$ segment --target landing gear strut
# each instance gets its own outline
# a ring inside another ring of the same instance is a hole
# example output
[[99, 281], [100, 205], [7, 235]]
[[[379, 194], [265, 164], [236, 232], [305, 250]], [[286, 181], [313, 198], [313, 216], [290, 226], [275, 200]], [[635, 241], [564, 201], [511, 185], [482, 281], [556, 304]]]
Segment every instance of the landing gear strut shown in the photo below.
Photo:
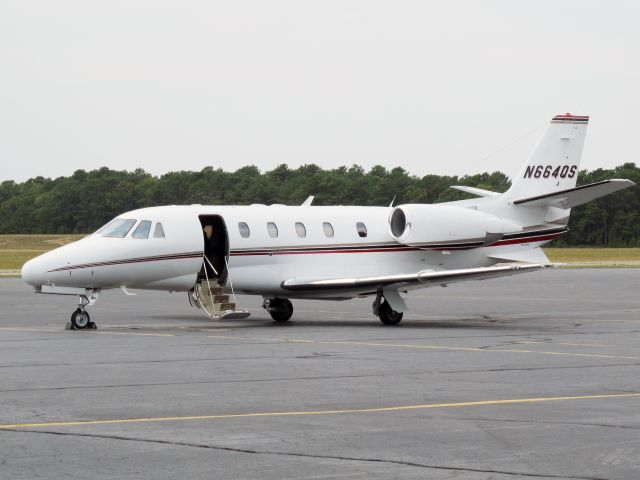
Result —
[[269, 312], [271, 316], [276, 322], [281, 323], [287, 322], [291, 317], [293, 313], [293, 307], [291, 301], [285, 298], [269, 298], [264, 300], [263, 307]]
[[400, 323], [403, 317], [403, 312], [394, 311], [384, 297], [380, 291], [373, 303], [373, 311], [374, 315], [378, 316], [381, 322], [386, 325], [396, 325]]

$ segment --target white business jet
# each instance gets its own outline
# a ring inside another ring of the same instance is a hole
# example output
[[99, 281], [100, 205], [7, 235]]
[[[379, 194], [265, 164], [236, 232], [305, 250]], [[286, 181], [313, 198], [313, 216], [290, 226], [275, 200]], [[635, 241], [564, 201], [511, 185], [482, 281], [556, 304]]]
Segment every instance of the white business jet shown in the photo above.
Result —
[[588, 116], [555, 115], [536, 149], [507, 192], [500, 193], [469, 187], [452, 187], [477, 196], [473, 199], [437, 204], [409, 204], [385, 207], [340, 206], [312, 206], [312, 196], [300, 206], [269, 205], [233, 206], [163, 206], [135, 210], [120, 215], [93, 234], [28, 261], [22, 268], [22, 278], [39, 293], [77, 296], [78, 304], [67, 327], [76, 329], [95, 328], [85, 307], [94, 304], [101, 290], [119, 288], [128, 295], [128, 288], [187, 292], [189, 303], [213, 319], [241, 318], [250, 315], [228, 298], [238, 293], [260, 295], [264, 298], [263, 306], [276, 322], [286, 322], [293, 314], [291, 299], [343, 300], [358, 297], [374, 297], [373, 312], [385, 325], [399, 324], [407, 307], [399, 293], [431, 286], [443, 286], [455, 282], [499, 277], [535, 271], [550, 265], [540, 246], [565, 233], [571, 208], [594, 199], [634, 185], [630, 180], [614, 179], [575, 187], [588, 120]]

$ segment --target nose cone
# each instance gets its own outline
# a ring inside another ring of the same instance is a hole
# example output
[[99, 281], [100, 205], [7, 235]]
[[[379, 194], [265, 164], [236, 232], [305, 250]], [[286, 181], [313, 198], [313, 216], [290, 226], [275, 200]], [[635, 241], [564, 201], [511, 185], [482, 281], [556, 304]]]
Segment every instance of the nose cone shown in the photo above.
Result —
[[45, 271], [39, 256], [26, 262], [23, 266], [21, 271], [21, 275], [24, 282], [37, 288], [41, 286], [44, 282]]

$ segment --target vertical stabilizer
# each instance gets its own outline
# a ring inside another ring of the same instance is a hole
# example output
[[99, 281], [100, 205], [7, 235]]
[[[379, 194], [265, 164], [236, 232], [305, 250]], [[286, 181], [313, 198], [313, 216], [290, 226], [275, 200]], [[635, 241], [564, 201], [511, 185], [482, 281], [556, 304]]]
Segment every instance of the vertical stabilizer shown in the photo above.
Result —
[[575, 187], [589, 118], [588, 116], [579, 116], [568, 114], [554, 116], [546, 132], [519, 174], [514, 180], [512, 186], [505, 194], [507, 200], [515, 200], [557, 192]]

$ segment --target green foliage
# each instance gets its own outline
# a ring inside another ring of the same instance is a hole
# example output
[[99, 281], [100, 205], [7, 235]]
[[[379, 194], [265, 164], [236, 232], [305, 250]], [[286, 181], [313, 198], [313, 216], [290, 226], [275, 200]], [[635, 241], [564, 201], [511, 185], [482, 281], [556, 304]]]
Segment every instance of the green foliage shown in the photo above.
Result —
[[[500, 192], [508, 190], [510, 180], [502, 172], [485, 173], [464, 177], [428, 175], [421, 178], [410, 174], [399, 166], [390, 170], [378, 165], [367, 171], [357, 165], [327, 170], [311, 163], [294, 169], [282, 164], [270, 171], [262, 172], [255, 166], [243, 167], [233, 172], [207, 167], [200, 171], [175, 171], [156, 177], [138, 169], [132, 172], [110, 170], [105, 167], [89, 172], [78, 170], [72, 176], [53, 179], [38, 177], [20, 183], [5, 181], [0, 184], [0, 234], [45, 233], [56, 234], [87, 233], [95, 230], [120, 213], [145, 206], [195, 203], [248, 205], [254, 203], [299, 205], [309, 195], [315, 195], [315, 205], [388, 205], [395, 196], [395, 205], [405, 203], [434, 203], [470, 198], [466, 193], [448, 188], [452, 185], [467, 185]], [[556, 242], [556, 246], [584, 245], [603, 246], [640, 246], [640, 188], [632, 188], [600, 199], [573, 210], [570, 223], [570, 232]], [[628, 178], [640, 184], [640, 168], [630, 162], [611, 170], [580, 171], [578, 185], [611, 178]]]
[[[554, 246], [583, 245], [623, 247], [640, 246], [640, 188], [628, 188], [622, 191], [599, 199], [572, 210], [569, 227], [571, 231], [556, 242]], [[611, 170], [598, 169], [590, 172], [586, 171], [580, 171], [578, 179], [578, 185], [591, 183], [612, 178], [625, 178], [640, 184], [640, 168], [633, 163], [626, 163]]]

